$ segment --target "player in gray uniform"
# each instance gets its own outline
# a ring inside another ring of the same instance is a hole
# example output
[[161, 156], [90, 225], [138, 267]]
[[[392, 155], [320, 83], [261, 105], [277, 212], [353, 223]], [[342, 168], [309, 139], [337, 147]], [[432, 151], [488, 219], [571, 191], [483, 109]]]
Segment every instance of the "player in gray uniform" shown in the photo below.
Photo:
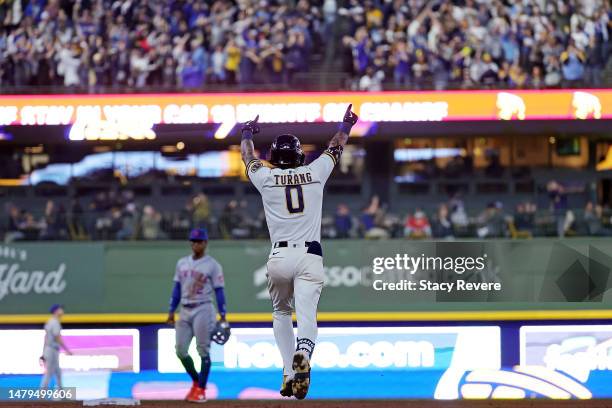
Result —
[[[174, 285], [167, 323], [175, 325], [176, 339], [176, 351], [177, 355], [193, 382], [192, 387], [185, 399], [192, 402], [206, 402], [206, 387], [211, 365], [209, 353], [211, 337], [215, 333], [217, 320], [215, 308], [213, 304], [213, 296], [215, 296], [221, 324], [227, 328], [229, 337], [229, 326], [226, 321], [226, 310], [224, 290], [224, 279], [221, 265], [212, 257], [205, 254], [208, 238], [206, 229], [193, 229], [188, 237], [191, 242], [192, 254], [182, 258], [177, 263], [174, 278]], [[197, 350], [201, 360], [201, 367], [199, 375], [195, 368], [193, 360], [188, 354], [189, 345], [195, 335]], [[175, 323], [175, 311], [180, 303], [180, 319]]]
[[[322, 204], [324, 185], [341, 156], [343, 147], [347, 142], [351, 128], [359, 118], [350, 110], [353, 105], [349, 105], [338, 131], [323, 154], [308, 165], [304, 165], [304, 158], [299, 139], [292, 134], [279, 135], [272, 144], [270, 158], [273, 168], [266, 167], [254, 154], [253, 135], [259, 132], [258, 121], [259, 116], [243, 125], [241, 150], [248, 177], [261, 194], [272, 246], [267, 264], [268, 287], [273, 307], [273, 327], [275, 338], [283, 359], [283, 380], [280, 392], [283, 396], [294, 396], [299, 399], [305, 398], [310, 384], [310, 361], [315, 345], [317, 334], [317, 307], [322, 289], [324, 278], [320, 240]], [[294, 335], [292, 321], [293, 302], [295, 307], [297, 322], [297, 343]]]
[[59, 304], [54, 304], [49, 311], [53, 316], [46, 322], [44, 327], [45, 333], [44, 346], [43, 353], [40, 359], [44, 363], [45, 371], [41, 383], [41, 388], [47, 389], [52, 378], [55, 377], [56, 385], [58, 388], [62, 388], [61, 370], [59, 364], [60, 348], [63, 348], [67, 354], [72, 355], [72, 352], [67, 348], [62, 339], [61, 334], [62, 327], [61, 324], [61, 318], [64, 313], [63, 306]]

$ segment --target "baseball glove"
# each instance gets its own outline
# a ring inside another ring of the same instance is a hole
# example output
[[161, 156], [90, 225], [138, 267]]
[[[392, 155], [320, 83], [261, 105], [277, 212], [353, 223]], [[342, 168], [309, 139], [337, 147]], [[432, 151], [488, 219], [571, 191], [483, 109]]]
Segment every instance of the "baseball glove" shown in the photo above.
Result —
[[230, 326], [228, 322], [224, 320], [219, 320], [216, 324], [211, 335], [211, 340], [218, 344], [223, 345], [228, 341], [230, 336], [231, 332]]

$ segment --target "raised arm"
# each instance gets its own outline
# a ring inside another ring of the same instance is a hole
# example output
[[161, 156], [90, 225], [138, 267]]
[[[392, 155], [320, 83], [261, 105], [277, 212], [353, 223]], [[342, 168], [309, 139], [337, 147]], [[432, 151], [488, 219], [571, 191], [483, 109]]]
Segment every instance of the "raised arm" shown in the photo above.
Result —
[[260, 129], [258, 123], [259, 115], [253, 120], [244, 123], [241, 130], [242, 137], [241, 146], [241, 153], [242, 159], [245, 165], [248, 165], [252, 160], [256, 159], [253, 138], [255, 134], [259, 133]]
[[358, 121], [358, 117], [355, 113], [351, 111], [352, 105], [351, 103], [347, 109], [344, 116], [343, 121], [339, 126], [339, 128], [335, 135], [332, 138], [329, 144], [329, 148], [339, 147], [343, 148], [346, 144], [348, 140], [351, 128]]

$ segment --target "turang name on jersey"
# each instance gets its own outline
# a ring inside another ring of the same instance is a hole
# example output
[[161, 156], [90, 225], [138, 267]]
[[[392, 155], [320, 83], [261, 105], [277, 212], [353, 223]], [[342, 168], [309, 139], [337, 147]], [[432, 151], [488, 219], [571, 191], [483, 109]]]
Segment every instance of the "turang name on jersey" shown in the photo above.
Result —
[[313, 181], [312, 176], [310, 172], [305, 172], [307, 173], [297, 174], [274, 175], [276, 185], [296, 185], [310, 183]]

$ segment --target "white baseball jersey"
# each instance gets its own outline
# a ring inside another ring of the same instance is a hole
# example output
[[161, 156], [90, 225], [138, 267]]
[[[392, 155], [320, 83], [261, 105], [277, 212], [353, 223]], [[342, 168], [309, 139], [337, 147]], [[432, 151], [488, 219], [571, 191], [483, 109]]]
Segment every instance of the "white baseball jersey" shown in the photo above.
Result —
[[260, 159], [253, 159], [247, 164], [246, 171], [251, 181], [261, 194], [267, 223], [272, 242], [287, 241], [320, 241], [322, 204], [324, 186], [340, 156], [342, 149], [327, 149], [321, 156], [309, 164], [291, 169], [269, 168], [264, 166]]
[[196, 260], [190, 255], [182, 258], [177, 263], [174, 278], [174, 282], [179, 282], [181, 287], [181, 304], [189, 304], [207, 302], [212, 302], [214, 288], [224, 287], [224, 280], [222, 267], [215, 259], [208, 255]]

